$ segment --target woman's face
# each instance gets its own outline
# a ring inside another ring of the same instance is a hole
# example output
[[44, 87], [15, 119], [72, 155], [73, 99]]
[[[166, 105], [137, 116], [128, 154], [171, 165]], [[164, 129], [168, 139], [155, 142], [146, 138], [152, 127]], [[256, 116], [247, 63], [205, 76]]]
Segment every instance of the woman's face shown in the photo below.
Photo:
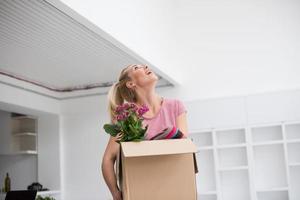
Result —
[[136, 64], [138, 65], [133, 65], [129, 66], [129, 75], [131, 78], [133, 83], [130, 84], [134, 84], [140, 87], [142, 87], [152, 85], [156, 83], [158, 79], [157, 75], [146, 65], [140, 65]]

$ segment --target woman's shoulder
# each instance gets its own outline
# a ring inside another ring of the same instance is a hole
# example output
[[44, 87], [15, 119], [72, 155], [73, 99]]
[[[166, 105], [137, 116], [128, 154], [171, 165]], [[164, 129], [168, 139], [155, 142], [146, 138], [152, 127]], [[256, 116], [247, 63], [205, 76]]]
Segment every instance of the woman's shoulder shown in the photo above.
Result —
[[168, 109], [170, 111], [174, 112], [176, 116], [180, 115], [182, 113], [187, 111], [187, 110], [184, 104], [180, 99], [176, 98], [166, 98], [165, 105], [166, 109]]
[[164, 97], [164, 102], [166, 106], [175, 106], [182, 103], [183, 102], [179, 99], [175, 98], [168, 98]]

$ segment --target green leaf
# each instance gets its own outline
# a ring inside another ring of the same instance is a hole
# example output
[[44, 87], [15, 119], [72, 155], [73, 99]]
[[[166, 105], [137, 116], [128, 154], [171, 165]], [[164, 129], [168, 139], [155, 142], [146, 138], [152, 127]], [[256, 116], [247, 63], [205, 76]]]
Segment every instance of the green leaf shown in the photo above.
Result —
[[120, 131], [121, 131], [119, 126], [116, 124], [104, 124], [103, 129], [104, 127], [105, 132], [110, 134], [110, 135], [115, 137]]
[[129, 128], [132, 133], [136, 136], [138, 135], [138, 133], [137, 129], [134, 128], [132, 124], [129, 124]]

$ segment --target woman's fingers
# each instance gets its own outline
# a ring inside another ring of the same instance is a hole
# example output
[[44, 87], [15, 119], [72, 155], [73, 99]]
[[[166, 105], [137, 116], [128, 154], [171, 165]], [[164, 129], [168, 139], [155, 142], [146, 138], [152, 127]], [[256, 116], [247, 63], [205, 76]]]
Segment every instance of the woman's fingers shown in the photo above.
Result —
[[123, 132], [121, 132], [116, 135], [116, 140], [121, 140], [122, 136], [123, 136]]
[[117, 137], [122, 137], [123, 136], [123, 132], [121, 132], [117, 134]]

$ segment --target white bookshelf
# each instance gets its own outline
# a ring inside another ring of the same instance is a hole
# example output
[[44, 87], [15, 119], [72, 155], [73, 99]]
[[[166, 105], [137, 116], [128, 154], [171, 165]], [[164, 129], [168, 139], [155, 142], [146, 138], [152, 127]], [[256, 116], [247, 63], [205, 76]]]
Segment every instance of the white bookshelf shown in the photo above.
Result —
[[12, 144], [12, 148], [13, 154], [37, 154], [37, 119], [31, 116], [12, 116], [11, 119], [11, 124]]
[[251, 125], [240, 127], [234, 127], [223, 129], [208, 129], [191, 132], [189, 136], [198, 147], [198, 151], [196, 155], [199, 172], [197, 175], [197, 187], [199, 199], [204, 200], [300, 200], [300, 122], [277, 122], [279, 123]]

